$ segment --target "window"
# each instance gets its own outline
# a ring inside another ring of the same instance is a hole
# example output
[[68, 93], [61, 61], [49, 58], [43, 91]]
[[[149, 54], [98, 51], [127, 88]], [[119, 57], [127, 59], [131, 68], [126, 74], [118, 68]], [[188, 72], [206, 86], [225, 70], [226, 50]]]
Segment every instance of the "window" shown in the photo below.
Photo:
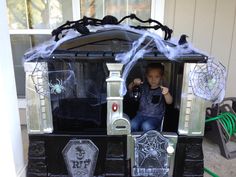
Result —
[[11, 29], [52, 29], [63, 23], [67, 20], [72, 18], [72, 2], [71, 0], [67, 1], [55, 0], [26, 0], [28, 1], [22, 0], [17, 1], [11, 0], [7, 0], [9, 23], [10, 30]]
[[13, 0], [7, 0], [9, 25], [12, 49], [13, 58], [15, 75], [16, 80], [17, 92], [18, 97], [25, 97], [25, 80], [23, 64], [22, 57], [25, 52], [30, 48], [34, 47], [38, 44], [51, 38], [51, 30], [64, 23], [69, 19], [72, 19], [72, 1], [50, 0], [21, 0], [17, 1]]
[[[81, 16], [86, 16], [91, 17], [102, 18], [106, 15], [112, 15], [114, 16], [119, 20], [125, 16], [130, 14], [132, 13], [136, 14], [139, 18], [143, 19], [147, 19], [151, 17], [151, 0], [106, 0], [102, 1], [88, 0], [81, 0]], [[131, 23], [129, 22], [125, 22], [129, 24]]]
[[[153, 16], [155, 9], [153, 6], [159, 6], [158, 2], [163, 0], [154, 1], [156, 0], [105, 0], [101, 1], [95, 0], [69, 0], [65, 1], [59, 0], [7, 0], [9, 24], [14, 65], [18, 97], [25, 98], [25, 81], [22, 57], [26, 50], [35, 46], [38, 44], [51, 38], [51, 30], [63, 24], [68, 20], [77, 20], [84, 16], [92, 17], [101, 19], [106, 15], [113, 15], [119, 20], [126, 15], [134, 13], [141, 19], [147, 19], [151, 17], [160, 20]], [[126, 21], [123, 23], [138, 23], [136, 22]]]

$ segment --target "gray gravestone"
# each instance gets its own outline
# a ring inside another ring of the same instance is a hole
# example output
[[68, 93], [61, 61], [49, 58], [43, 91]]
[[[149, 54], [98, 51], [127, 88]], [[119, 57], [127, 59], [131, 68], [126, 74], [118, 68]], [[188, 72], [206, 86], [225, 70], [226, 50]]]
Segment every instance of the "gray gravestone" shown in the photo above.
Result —
[[98, 151], [99, 151], [95, 144], [90, 140], [88, 139], [76, 139], [74, 140], [70, 140], [63, 150], [62, 152], [67, 168], [68, 172], [71, 177], [91, 177], [93, 176], [96, 165], [98, 155]]
[[142, 135], [142, 136], [135, 138], [135, 160], [134, 164], [133, 171], [134, 176], [144, 176], [163, 177], [167, 177], [169, 169], [168, 164], [168, 156], [167, 151], [168, 143], [168, 139], [166, 138], [158, 132], [154, 130], [151, 130]]

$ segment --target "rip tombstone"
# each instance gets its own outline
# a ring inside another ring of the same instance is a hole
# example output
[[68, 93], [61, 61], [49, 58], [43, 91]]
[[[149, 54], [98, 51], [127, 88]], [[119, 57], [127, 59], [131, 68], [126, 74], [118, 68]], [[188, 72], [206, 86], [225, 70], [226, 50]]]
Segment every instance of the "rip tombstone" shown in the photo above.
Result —
[[62, 152], [64, 159], [70, 177], [91, 177], [93, 176], [96, 165], [99, 150], [97, 147], [91, 140], [87, 139], [73, 139], [75, 140], [70, 140], [66, 146], [64, 148]]

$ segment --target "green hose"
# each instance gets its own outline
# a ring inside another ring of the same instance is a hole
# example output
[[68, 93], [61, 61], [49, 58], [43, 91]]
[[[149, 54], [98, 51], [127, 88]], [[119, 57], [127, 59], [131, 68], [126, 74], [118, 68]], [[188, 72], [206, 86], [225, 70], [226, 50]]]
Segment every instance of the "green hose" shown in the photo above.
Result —
[[[206, 119], [205, 123], [217, 120], [219, 120], [222, 124], [224, 128], [228, 133], [230, 136], [230, 137], [236, 133], [236, 115], [230, 112], [225, 112], [218, 115], [218, 116]], [[208, 169], [204, 167], [204, 171], [208, 173], [210, 175], [214, 177], [219, 177], [219, 176]]]
[[219, 177], [219, 176], [208, 169], [204, 167], [204, 171], [206, 172], [213, 177]]
[[234, 135], [236, 132], [236, 115], [230, 112], [226, 112], [222, 113], [219, 115], [215, 117], [209, 118], [205, 121], [206, 123], [209, 122], [217, 120], [219, 120], [222, 124], [227, 132], [229, 133], [230, 137]]

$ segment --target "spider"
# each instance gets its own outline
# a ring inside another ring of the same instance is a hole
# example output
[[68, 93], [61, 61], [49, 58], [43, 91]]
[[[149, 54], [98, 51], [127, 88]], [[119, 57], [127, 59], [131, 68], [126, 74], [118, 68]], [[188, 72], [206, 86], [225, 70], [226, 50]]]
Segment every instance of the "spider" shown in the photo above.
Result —
[[56, 78], [57, 82], [56, 84], [52, 84], [50, 81], [49, 85], [51, 89], [50, 90], [51, 94], [60, 94], [65, 91], [65, 88], [62, 84], [62, 80], [57, 79]]
[[146, 136], [142, 137], [142, 138], [136, 146], [137, 150], [137, 155], [139, 159], [139, 165], [142, 166], [144, 162], [148, 159], [153, 158], [151, 159], [156, 159], [157, 161], [165, 157], [162, 155], [166, 154], [167, 143], [165, 139], [163, 139], [160, 135], [155, 138], [156, 137], [148, 137]]

